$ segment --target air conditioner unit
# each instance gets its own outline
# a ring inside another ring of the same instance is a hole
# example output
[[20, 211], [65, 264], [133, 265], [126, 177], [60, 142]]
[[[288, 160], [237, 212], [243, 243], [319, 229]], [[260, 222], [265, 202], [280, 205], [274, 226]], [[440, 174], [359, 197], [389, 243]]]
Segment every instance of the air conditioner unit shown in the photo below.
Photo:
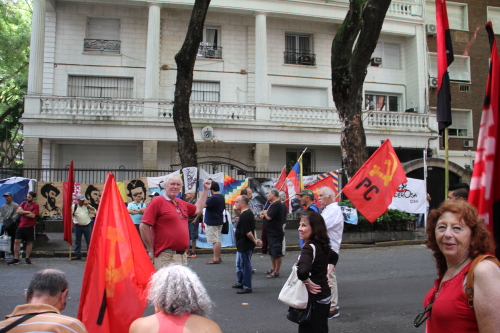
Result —
[[434, 24], [426, 24], [426, 34], [429, 35], [436, 35], [437, 31], [436, 25]]
[[373, 57], [375, 58], [371, 58], [371, 66], [377, 66], [377, 67], [381, 65], [382, 63], [382, 58], [378, 57]]
[[438, 79], [436, 78], [431, 78], [433, 77], [429, 78], [429, 87], [432, 88], [437, 88], [438, 86]]
[[306, 65], [313, 65], [313, 60], [311, 56], [303, 55], [304, 56], [300, 56], [298, 59], [299, 64]]
[[470, 148], [474, 147], [473, 146], [473, 140], [462, 140], [462, 143], [463, 147]]

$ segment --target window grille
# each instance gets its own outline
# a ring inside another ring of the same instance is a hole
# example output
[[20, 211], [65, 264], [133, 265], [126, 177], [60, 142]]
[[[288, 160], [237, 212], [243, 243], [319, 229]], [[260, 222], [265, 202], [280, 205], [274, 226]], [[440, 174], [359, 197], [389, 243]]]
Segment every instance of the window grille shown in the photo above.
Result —
[[128, 99], [133, 98], [133, 78], [111, 77], [78, 76], [69, 76], [68, 83], [68, 96], [75, 97], [111, 98]]

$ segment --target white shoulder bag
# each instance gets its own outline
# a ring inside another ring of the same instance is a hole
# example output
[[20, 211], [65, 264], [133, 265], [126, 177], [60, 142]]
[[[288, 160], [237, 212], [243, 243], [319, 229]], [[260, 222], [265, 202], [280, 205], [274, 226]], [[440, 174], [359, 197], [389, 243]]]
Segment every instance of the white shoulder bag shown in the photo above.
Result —
[[[297, 272], [297, 266], [296, 264], [292, 267], [292, 271], [290, 275], [282, 289], [279, 295], [278, 300], [291, 307], [298, 309], [306, 309], [308, 302], [308, 293], [307, 289], [305, 285], [302, 281], [298, 279]], [[313, 262], [314, 262], [316, 250], [314, 244], [310, 244], [313, 249]]]

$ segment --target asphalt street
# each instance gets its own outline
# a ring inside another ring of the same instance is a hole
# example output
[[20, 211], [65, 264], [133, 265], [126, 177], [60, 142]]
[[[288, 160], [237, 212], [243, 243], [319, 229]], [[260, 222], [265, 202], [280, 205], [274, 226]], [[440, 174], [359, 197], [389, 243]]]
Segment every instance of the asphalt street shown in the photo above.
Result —
[[[422, 299], [436, 277], [435, 265], [430, 252], [422, 245], [379, 247], [341, 250], [337, 271], [339, 294], [340, 316], [329, 321], [329, 332], [385, 332], [425, 332], [425, 325], [415, 329], [412, 322], [418, 312], [422, 311]], [[211, 256], [207, 254], [189, 260], [190, 267], [199, 275], [215, 304], [214, 308], [209, 317], [218, 323], [224, 332], [250, 332], [254, 333], [297, 332], [297, 325], [288, 321], [285, 316], [287, 307], [277, 300], [278, 294], [291, 271], [291, 267], [299, 252], [288, 252], [284, 259], [280, 278], [267, 279], [263, 272], [270, 268], [270, 258], [266, 255], [254, 254], [252, 261], [256, 271], [253, 278], [253, 294], [237, 295], [231, 285], [235, 283], [235, 254], [222, 254], [223, 263], [219, 265], [205, 265]], [[35, 258], [32, 265], [23, 264], [14, 266], [7, 266], [5, 262], [0, 262], [0, 315], [10, 314], [15, 305], [24, 303], [24, 292], [33, 273], [43, 268], [56, 268], [65, 272], [70, 283], [70, 296], [67, 307], [62, 313], [71, 316], [76, 316], [85, 261], [76, 262], [61, 258]], [[153, 314], [153, 307], [148, 305], [144, 315]]]

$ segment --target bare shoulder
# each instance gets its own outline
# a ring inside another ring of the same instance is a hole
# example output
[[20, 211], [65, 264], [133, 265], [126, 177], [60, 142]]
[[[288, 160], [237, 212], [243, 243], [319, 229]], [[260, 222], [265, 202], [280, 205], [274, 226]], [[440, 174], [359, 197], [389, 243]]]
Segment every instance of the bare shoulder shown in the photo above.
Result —
[[218, 324], [211, 320], [207, 318], [200, 316], [196, 315], [192, 315], [187, 321], [184, 327], [184, 333], [222, 333], [222, 332]]
[[158, 332], [159, 328], [159, 324], [157, 319], [155, 315], [154, 315], [143, 318], [139, 318], [134, 321], [131, 325], [129, 331], [129, 333], [151, 332]]
[[474, 270], [474, 282], [479, 281], [487, 280], [500, 282], [500, 268], [497, 264], [490, 260], [483, 260], [478, 264]]

